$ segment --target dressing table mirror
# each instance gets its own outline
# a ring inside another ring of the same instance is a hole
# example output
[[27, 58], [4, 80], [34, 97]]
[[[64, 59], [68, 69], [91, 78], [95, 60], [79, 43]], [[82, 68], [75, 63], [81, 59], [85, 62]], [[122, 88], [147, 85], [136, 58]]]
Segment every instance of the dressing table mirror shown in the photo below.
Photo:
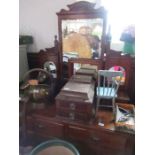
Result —
[[[61, 11], [57, 13], [58, 17], [58, 28], [59, 32], [60, 48], [60, 56], [59, 54], [60, 60], [60, 71], [62, 75], [62, 73], [64, 64], [68, 64], [69, 60], [72, 60], [70, 64], [75, 62], [74, 61], [74, 60], [80, 64], [85, 64], [83, 63], [90, 64], [99, 64], [96, 68], [101, 68], [100, 63], [95, 63], [95, 61], [101, 61], [103, 57], [105, 52], [106, 36], [106, 12], [104, 8], [103, 7], [97, 8], [95, 8], [95, 3], [92, 3], [84, 1], [80, 1], [66, 6], [70, 9], [66, 10], [61, 8]], [[72, 66], [68, 68], [70, 68], [75, 65], [69, 65]]]

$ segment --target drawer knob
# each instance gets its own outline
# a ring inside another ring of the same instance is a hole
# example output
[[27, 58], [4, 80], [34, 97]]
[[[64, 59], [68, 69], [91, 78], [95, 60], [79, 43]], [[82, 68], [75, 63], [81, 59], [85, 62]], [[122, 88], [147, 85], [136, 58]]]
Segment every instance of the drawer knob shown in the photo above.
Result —
[[75, 110], [75, 103], [70, 103], [70, 108], [71, 110]]
[[72, 121], [73, 119], [74, 121], [75, 117], [74, 113], [69, 113], [69, 116]]
[[93, 136], [90, 138], [94, 141], [100, 141], [100, 138], [95, 136]]
[[37, 124], [35, 125], [39, 128], [44, 128], [45, 126], [41, 124]]

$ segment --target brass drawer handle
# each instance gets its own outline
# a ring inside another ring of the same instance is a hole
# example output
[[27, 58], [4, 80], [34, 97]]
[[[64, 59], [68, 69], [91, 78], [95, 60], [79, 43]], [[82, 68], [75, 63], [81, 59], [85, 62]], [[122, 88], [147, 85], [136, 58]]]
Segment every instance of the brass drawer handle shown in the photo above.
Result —
[[41, 129], [41, 128], [45, 128], [45, 126], [41, 124], [36, 124], [37, 127]]
[[100, 141], [100, 138], [95, 136], [93, 136], [90, 138], [94, 141]]
[[70, 108], [71, 110], [75, 110], [76, 106], [75, 107], [75, 103], [70, 103]]

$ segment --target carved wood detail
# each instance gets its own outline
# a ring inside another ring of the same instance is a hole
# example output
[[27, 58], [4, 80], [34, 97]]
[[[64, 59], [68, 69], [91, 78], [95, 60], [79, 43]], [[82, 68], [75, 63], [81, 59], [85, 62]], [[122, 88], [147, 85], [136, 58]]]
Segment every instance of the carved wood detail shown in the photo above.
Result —
[[93, 3], [92, 3], [84, 1], [79, 1], [81, 2], [77, 2], [66, 6], [70, 9], [69, 10], [61, 9], [61, 11], [57, 13], [57, 15], [66, 14], [71, 14], [69, 15], [74, 14], [90, 14], [91, 12], [94, 13], [99, 13], [99, 15], [103, 17], [105, 13], [105, 9], [103, 7], [97, 8], [95, 8], [95, 5], [97, 4]]
[[54, 47], [42, 49], [37, 53], [29, 53], [27, 54], [28, 58], [29, 69], [38, 68], [43, 68], [44, 63], [47, 61], [52, 61], [56, 64], [57, 70], [57, 74], [59, 79], [60, 77], [60, 69], [59, 69], [60, 67], [59, 60], [60, 62], [59, 57], [59, 43], [57, 39], [57, 36], [55, 36]]

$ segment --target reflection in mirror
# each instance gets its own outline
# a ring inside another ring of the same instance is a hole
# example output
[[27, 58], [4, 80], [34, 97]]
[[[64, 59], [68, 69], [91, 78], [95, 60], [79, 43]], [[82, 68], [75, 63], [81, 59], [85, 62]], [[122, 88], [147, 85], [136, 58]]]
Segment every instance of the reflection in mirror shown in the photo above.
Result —
[[101, 42], [103, 26], [103, 19], [97, 18], [95, 19], [84, 19], [66, 20], [62, 20], [62, 28], [63, 54], [63, 61], [67, 61], [66, 57], [67, 58], [73, 58], [71, 57], [78, 58], [91, 58], [96, 59], [100, 58], [101, 52]]
[[77, 74], [75, 73], [81, 68], [81, 64], [79, 63], [74, 63], [73, 66], [74, 64], [73, 69], [73, 74]]
[[[125, 70], [123, 67], [119, 66], [114, 66], [112, 67], [108, 70], [118, 71], [122, 71], [123, 72], [123, 76], [121, 80], [121, 85], [124, 85], [125, 81], [125, 75], [126, 77], [125, 73], [126, 75]], [[116, 77], [119, 78], [121, 77]]]

